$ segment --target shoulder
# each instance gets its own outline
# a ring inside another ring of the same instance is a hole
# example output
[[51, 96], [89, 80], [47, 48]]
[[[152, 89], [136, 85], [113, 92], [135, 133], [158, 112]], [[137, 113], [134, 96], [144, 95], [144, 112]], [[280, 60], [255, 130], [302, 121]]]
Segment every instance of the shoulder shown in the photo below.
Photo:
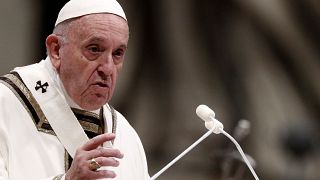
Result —
[[1, 103], [6, 100], [8, 99], [12, 99], [10, 98], [15, 97], [14, 93], [13, 92], [9, 87], [10, 86], [5, 85], [4, 83], [0, 82], [0, 99]]
[[19, 95], [14, 94], [16, 93], [12, 88], [11, 90], [12, 87], [6, 85], [0, 82], [0, 121], [3, 127], [4, 124], [3, 124], [5, 121], [5, 124], [13, 120], [19, 120], [19, 116], [20, 117], [25, 114], [24, 110], [23, 112], [24, 108], [20, 101], [19, 96]]

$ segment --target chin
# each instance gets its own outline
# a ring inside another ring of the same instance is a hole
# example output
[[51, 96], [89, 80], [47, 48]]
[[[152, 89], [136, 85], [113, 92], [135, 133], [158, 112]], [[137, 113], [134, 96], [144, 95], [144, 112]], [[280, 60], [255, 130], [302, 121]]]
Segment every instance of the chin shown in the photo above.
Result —
[[91, 111], [94, 110], [100, 109], [101, 107], [107, 103], [107, 100], [103, 99], [103, 100], [98, 99], [98, 100], [91, 102], [93, 103], [89, 103], [85, 106], [87, 107], [86, 109]]
[[109, 98], [107, 96], [103, 96], [99, 94], [94, 94], [96, 95], [86, 96], [87, 97], [82, 99], [80, 107], [84, 109], [85, 110], [91, 111], [99, 109], [108, 102]]
[[79, 107], [83, 108], [84, 110], [91, 111], [92, 111], [100, 109], [104, 104], [97, 104], [91, 105], [87, 104]]

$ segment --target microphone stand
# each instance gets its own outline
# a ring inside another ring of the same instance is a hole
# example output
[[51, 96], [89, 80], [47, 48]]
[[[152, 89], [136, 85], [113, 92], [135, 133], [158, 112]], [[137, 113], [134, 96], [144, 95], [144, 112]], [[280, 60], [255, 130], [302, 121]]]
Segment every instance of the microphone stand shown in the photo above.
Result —
[[[243, 163], [242, 158], [238, 156], [238, 152], [233, 150], [233, 146], [229, 145], [227, 148], [227, 156], [225, 156], [225, 160], [222, 163], [222, 172], [221, 179], [224, 180], [241, 180], [243, 176], [245, 170], [245, 166], [243, 166], [242, 161]], [[247, 120], [241, 119], [238, 123], [233, 133], [233, 136], [238, 143], [240, 144], [250, 132], [250, 122]], [[237, 163], [233, 160], [238, 160], [242, 163], [237, 165]], [[235, 168], [234, 174], [232, 177], [233, 168]], [[250, 159], [254, 161], [251, 157]], [[247, 157], [250, 155], [246, 155]]]
[[174, 159], [164, 167], [157, 173], [150, 178], [150, 180], [155, 180], [157, 178], [165, 171], [180, 159], [190, 151], [201, 142], [211, 134], [214, 130], [215, 129], [211, 129], [202, 136], [195, 142], [184, 151], [180, 154]]

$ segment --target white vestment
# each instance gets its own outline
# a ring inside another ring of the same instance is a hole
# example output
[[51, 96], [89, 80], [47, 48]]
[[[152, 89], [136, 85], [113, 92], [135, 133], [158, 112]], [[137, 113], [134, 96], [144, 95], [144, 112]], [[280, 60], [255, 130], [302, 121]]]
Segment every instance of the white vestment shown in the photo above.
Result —
[[[11, 180], [31, 180], [54, 179], [62, 179], [58, 175], [66, 173], [69, 158], [66, 150], [55, 134], [52, 129], [48, 128], [50, 124], [37, 105], [37, 101], [28, 94], [28, 90], [25, 85], [17, 80], [16, 73], [15, 76], [11, 74], [5, 76], [0, 79], [0, 180], [10, 179]], [[119, 160], [120, 166], [112, 169], [117, 175], [116, 180], [146, 180], [150, 178], [148, 174], [146, 158], [144, 150], [139, 137], [135, 131], [123, 116], [119, 112], [115, 111], [108, 105], [104, 105], [103, 110], [105, 127], [103, 132], [110, 132], [115, 131], [116, 137], [113, 143], [113, 147], [119, 149], [124, 155], [123, 159]], [[37, 74], [37, 70], [48, 71], [48, 77], [41, 77], [42, 81], [38, 84], [34, 81], [34, 88], [38, 91], [43, 91], [44, 95], [46, 92], [43, 79], [50, 79], [52, 83], [48, 84], [48, 88], [55, 88], [66, 102], [74, 108], [78, 108], [69, 98], [64, 91], [63, 87], [59, 85], [60, 81], [55, 77], [50, 77], [55, 75], [52, 69], [51, 60], [47, 59], [36, 64], [22, 68], [33, 68], [33, 76]], [[92, 112], [87, 112], [83, 111], [83, 115], [96, 115]], [[21, 76], [22, 81], [27, 81], [27, 78]], [[68, 121], [68, 119], [62, 119], [62, 121]], [[56, 114], [61, 113], [56, 110]], [[112, 121], [115, 117], [117, 121]], [[92, 126], [87, 124], [88, 128]], [[56, 116], [54, 114], [49, 116]]]

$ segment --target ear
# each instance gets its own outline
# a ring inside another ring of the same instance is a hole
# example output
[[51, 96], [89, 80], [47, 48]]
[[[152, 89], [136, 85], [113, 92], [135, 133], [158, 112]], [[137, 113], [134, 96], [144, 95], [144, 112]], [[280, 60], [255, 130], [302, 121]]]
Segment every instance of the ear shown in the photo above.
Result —
[[50, 58], [53, 65], [56, 69], [58, 72], [61, 64], [60, 51], [61, 46], [59, 42], [59, 38], [56, 35], [52, 34], [48, 36], [46, 40], [46, 46], [48, 55]]

